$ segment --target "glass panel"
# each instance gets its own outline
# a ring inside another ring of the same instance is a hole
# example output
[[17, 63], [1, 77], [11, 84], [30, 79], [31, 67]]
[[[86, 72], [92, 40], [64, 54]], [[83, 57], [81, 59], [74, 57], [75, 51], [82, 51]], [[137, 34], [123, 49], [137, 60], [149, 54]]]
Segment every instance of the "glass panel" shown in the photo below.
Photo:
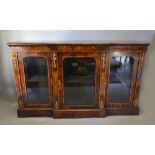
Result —
[[34, 57], [27, 57], [25, 58], [24, 59], [24, 65], [25, 73], [26, 83], [27, 93], [28, 103], [33, 104], [48, 104], [48, 96], [49, 98], [48, 91], [48, 78], [47, 67], [46, 60], [44, 58]]
[[94, 103], [94, 97], [95, 91], [94, 93], [95, 77], [95, 66], [96, 64], [94, 59], [92, 58], [66, 58], [63, 63], [64, 83], [64, 104], [67, 105], [93, 105]]
[[109, 98], [109, 103], [128, 103], [130, 92], [130, 88], [132, 77], [133, 68], [134, 60], [132, 57], [121, 55], [117, 56], [112, 56], [112, 58], [110, 66], [110, 73], [109, 86], [108, 90]]

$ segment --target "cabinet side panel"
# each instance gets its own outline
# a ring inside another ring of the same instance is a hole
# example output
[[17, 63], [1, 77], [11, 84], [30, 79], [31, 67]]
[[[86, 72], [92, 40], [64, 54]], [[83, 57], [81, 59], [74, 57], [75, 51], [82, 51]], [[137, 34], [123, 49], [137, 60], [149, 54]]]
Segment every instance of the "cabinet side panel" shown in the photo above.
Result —
[[138, 105], [138, 101], [140, 90], [140, 83], [142, 75], [143, 68], [144, 66], [144, 62], [145, 52], [143, 52], [139, 54], [139, 61], [137, 75], [136, 85], [135, 89], [134, 98], [134, 106], [137, 107]]
[[14, 74], [15, 84], [17, 95], [18, 100], [18, 104], [19, 108], [23, 108], [24, 106], [22, 92], [21, 84], [21, 80], [19, 66], [18, 58], [18, 54], [19, 53], [15, 52], [10, 53], [12, 54], [12, 58], [13, 66]]
[[136, 85], [136, 80], [138, 67], [139, 55], [138, 53], [134, 53], [133, 55], [134, 63], [133, 67], [132, 76], [130, 90], [129, 102], [131, 106], [133, 106], [133, 102], [134, 96]]

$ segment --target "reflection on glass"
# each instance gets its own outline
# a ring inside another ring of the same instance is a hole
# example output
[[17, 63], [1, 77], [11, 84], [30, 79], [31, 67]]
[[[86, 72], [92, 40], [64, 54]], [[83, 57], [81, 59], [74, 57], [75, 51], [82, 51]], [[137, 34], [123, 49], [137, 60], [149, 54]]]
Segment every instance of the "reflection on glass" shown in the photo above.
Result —
[[129, 99], [130, 92], [130, 88], [132, 76], [132, 72], [133, 68], [134, 60], [132, 57], [127, 56], [123, 56], [119, 55], [121, 56], [113, 56], [111, 61], [110, 68], [110, 75], [108, 91], [109, 97], [108, 95], [109, 103], [127, 103]]
[[64, 83], [64, 104], [67, 105], [93, 105], [94, 103], [94, 96], [95, 74], [95, 60], [92, 58], [65, 58], [63, 64]]
[[48, 78], [47, 67], [46, 60], [43, 58], [36, 57], [38, 58], [32, 57], [27, 57], [25, 58], [24, 59], [24, 68], [25, 72], [26, 80], [27, 93], [28, 103], [33, 104], [48, 104]]

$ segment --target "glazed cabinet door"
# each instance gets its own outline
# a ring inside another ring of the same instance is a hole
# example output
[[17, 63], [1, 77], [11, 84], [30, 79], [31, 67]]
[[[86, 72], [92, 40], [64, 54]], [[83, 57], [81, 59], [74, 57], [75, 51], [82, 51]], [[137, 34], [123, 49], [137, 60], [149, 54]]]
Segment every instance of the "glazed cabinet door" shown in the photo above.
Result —
[[139, 55], [138, 53], [116, 52], [110, 52], [112, 53], [107, 53], [107, 64], [106, 62], [107, 67], [106, 74], [107, 78], [106, 84], [107, 82], [106, 89], [106, 107], [130, 107], [134, 106], [133, 103], [136, 85], [137, 71], [138, 69]]
[[99, 84], [100, 64], [100, 58], [99, 53], [77, 53], [73, 52], [75, 53], [59, 53], [58, 55], [59, 77], [58, 75], [59, 81], [59, 109], [95, 109], [99, 108]]
[[52, 87], [52, 82], [51, 84], [52, 78], [52, 69], [50, 53], [26, 53], [22, 52], [24, 53], [18, 53], [19, 63], [21, 76], [22, 86], [22, 91], [24, 104], [24, 108], [46, 108], [53, 107]]

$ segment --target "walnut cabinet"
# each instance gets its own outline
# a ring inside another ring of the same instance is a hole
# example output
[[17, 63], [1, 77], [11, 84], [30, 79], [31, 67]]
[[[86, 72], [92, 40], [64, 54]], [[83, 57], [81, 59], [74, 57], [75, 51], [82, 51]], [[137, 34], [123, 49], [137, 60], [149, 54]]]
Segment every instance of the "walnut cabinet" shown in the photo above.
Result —
[[104, 117], [107, 115], [139, 115], [138, 98], [140, 91], [140, 81], [142, 74], [145, 54], [147, 50], [148, 44], [125, 44], [83, 43], [8, 43], [11, 52], [13, 63], [14, 74], [18, 103], [18, 108], [17, 112], [19, 117], [44, 116], [58, 118]]

